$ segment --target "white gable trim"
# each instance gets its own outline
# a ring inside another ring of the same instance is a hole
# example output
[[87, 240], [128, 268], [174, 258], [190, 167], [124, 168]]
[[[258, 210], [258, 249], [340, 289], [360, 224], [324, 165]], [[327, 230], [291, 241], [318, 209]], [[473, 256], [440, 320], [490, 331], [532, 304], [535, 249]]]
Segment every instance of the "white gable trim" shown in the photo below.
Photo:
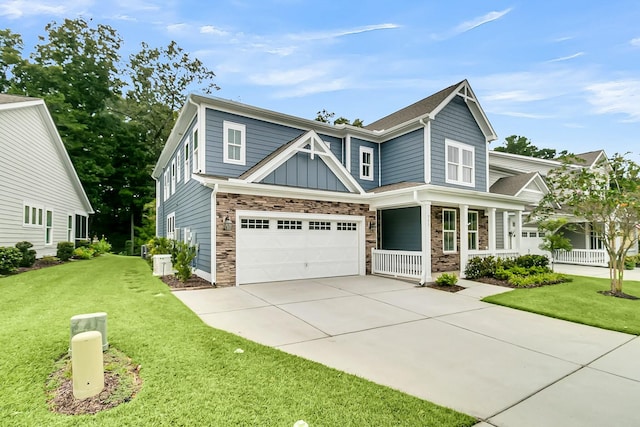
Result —
[[[365, 192], [355, 179], [344, 167], [314, 130], [310, 130], [304, 134], [288, 147], [263, 165], [243, 180], [248, 183], [257, 183], [261, 181], [292, 157], [299, 152], [309, 153], [312, 159], [317, 155], [323, 161], [349, 191], [364, 194]], [[309, 148], [305, 148], [308, 144]]]
[[[549, 193], [549, 189], [541, 175], [537, 172], [515, 195], [516, 198], [521, 195], [524, 191], [533, 192], [544, 194]], [[533, 183], [542, 191], [539, 191], [529, 188]]]

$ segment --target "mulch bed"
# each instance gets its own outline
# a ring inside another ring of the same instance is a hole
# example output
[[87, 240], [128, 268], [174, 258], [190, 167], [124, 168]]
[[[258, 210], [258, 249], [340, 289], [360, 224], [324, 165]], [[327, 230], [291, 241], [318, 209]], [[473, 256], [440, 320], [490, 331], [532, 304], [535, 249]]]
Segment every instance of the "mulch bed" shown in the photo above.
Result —
[[466, 289], [464, 287], [456, 285], [439, 285], [434, 282], [426, 283], [425, 287], [444, 291], [453, 293]]
[[621, 292], [616, 292], [616, 293], [609, 291], [598, 291], [598, 293], [599, 293], [606, 296], [611, 296], [619, 298], [627, 299], [632, 300], [640, 300], [640, 298], [635, 296], [631, 295]]
[[174, 291], [181, 290], [190, 290], [210, 288], [216, 287], [206, 280], [194, 275], [193, 274], [191, 278], [184, 282], [182, 282], [173, 275], [169, 275], [165, 276], [161, 276], [160, 279], [166, 284]]
[[58, 265], [64, 264], [64, 262], [57, 260], [59, 261], [44, 261], [41, 259], [36, 259], [36, 260], [33, 266], [29, 267], [19, 267], [17, 273], [21, 273], [33, 270], [36, 270], [44, 268], [52, 267]]

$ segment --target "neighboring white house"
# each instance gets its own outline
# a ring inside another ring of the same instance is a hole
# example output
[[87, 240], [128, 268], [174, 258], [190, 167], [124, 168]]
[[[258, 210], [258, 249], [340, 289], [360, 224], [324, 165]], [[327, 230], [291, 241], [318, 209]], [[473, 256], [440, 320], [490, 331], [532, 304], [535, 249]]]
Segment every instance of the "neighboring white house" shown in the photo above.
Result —
[[55, 255], [58, 242], [88, 239], [88, 217], [93, 210], [47, 108], [42, 99], [0, 94], [0, 246], [13, 246], [20, 241], [30, 241], [38, 256]]

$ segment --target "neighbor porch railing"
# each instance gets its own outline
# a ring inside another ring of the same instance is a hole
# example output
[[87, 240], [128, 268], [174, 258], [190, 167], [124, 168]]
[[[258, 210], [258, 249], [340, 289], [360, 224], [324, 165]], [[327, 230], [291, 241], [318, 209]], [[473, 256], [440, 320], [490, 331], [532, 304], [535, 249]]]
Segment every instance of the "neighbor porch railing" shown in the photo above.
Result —
[[372, 273], [377, 274], [383, 274], [411, 278], [421, 279], [422, 275], [422, 253], [415, 251], [384, 250], [372, 249]]
[[608, 266], [608, 256], [606, 250], [573, 249], [570, 251], [557, 251], [555, 255], [555, 262], [558, 263], [594, 266], [600, 266], [604, 267]]
[[485, 258], [491, 256], [502, 258], [516, 258], [521, 255], [518, 251], [512, 250], [504, 250], [501, 249], [492, 251], [488, 250], [469, 251], [468, 255], [469, 259], [476, 257]]

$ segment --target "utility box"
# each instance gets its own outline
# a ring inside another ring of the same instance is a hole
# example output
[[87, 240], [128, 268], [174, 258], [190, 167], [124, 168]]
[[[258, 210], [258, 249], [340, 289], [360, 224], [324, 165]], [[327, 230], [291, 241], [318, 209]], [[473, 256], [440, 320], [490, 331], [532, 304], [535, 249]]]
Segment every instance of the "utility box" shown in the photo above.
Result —
[[89, 331], [77, 334], [71, 339], [72, 359], [72, 380], [73, 394], [76, 399], [85, 399], [99, 394], [104, 388], [104, 379], [103, 356], [101, 343], [102, 341], [101, 333], [97, 331]]
[[106, 351], [108, 348], [107, 333], [107, 313], [103, 312], [98, 312], [96, 313], [82, 314], [71, 317], [70, 324], [70, 335], [72, 340], [74, 336], [80, 333], [91, 331], [98, 331], [101, 335], [101, 343], [102, 351]]
[[153, 276], [164, 276], [169, 275], [173, 273], [173, 268], [170, 254], [161, 254], [152, 256], [153, 262]]

